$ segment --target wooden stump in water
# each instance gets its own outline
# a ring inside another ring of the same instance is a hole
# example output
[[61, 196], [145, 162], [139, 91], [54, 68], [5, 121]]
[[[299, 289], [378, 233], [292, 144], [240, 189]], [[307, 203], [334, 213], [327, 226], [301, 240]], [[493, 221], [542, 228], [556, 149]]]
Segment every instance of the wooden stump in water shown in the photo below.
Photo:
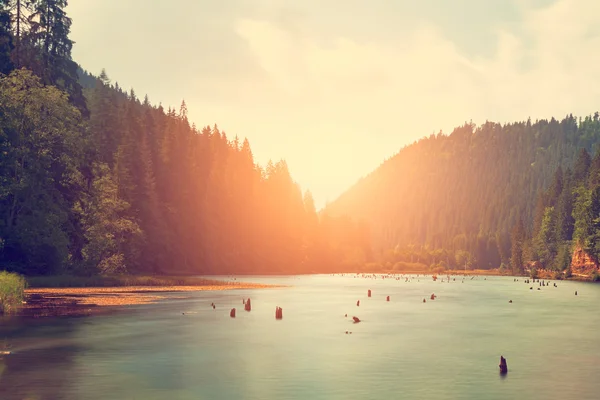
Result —
[[359, 318], [355, 316], [353, 316], [353, 319], [354, 323], [358, 323], [361, 322]]
[[277, 320], [282, 319], [282, 308], [280, 307], [276, 307], [276, 311], [275, 316]]
[[244, 306], [246, 312], [247, 311], [251, 311], [251, 302], [250, 298], [248, 298]]
[[358, 306], [360, 306], [360, 300], [358, 300], [356, 304]]
[[501, 355], [499, 367], [501, 373], [506, 374], [508, 370], [507, 367], [506, 359], [502, 356]]
[[388, 301], [389, 303], [390, 299], [390, 296], [389, 295], [386, 297], [386, 301]]
[[236, 316], [236, 309], [234, 308], [232, 308], [230, 312], [230, 316], [231, 318], [235, 318]]
[[368, 297], [371, 297], [371, 291], [369, 288], [368, 293]]

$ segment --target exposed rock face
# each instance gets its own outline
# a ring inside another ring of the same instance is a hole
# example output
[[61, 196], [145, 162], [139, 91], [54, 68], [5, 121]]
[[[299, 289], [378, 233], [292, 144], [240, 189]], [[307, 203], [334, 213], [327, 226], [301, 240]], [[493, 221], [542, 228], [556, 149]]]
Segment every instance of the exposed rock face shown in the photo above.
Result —
[[573, 253], [571, 264], [571, 270], [574, 275], [582, 275], [589, 276], [593, 274], [594, 272], [598, 272], [600, 268], [600, 264], [589, 254], [583, 249], [579, 246], [576, 246]]

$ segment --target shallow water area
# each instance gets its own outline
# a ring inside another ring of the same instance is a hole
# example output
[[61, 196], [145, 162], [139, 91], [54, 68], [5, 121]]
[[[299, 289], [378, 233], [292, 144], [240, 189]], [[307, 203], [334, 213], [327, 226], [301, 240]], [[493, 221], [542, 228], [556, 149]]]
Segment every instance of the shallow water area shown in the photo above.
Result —
[[[316, 275], [281, 277], [236, 277], [237, 281], [290, 285], [282, 288], [196, 292], [166, 294], [173, 297], [154, 304], [126, 306], [114, 314], [74, 318], [0, 318], [0, 347], [7, 346], [12, 354], [0, 357], [0, 400], [47, 399], [312, 399], [596, 399], [600, 389], [597, 373], [600, 362], [600, 342], [596, 339], [600, 320], [597, 309], [600, 299], [600, 286], [588, 283], [556, 281], [558, 287], [516, 281], [511, 277], [478, 277], [434, 282], [430, 276], [411, 276], [411, 281], [347, 276]], [[509, 373], [504, 377], [499, 374], [500, 354], [507, 359]], [[250, 297], [253, 311], [245, 312], [242, 299]], [[276, 306], [283, 308], [283, 319], [275, 320]], [[360, 324], [352, 323], [352, 315], [361, 318]], [[228, 316], [234, 306], [237, 318]]]

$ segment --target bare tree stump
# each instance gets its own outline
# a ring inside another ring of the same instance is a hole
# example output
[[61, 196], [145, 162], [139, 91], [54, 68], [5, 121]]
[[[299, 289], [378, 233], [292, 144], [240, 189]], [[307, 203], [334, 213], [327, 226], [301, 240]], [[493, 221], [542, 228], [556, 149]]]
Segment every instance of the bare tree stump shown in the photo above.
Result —
[[499, 367], [500, 368], [500, 372], [504, 374], [507, 373], [508, 370], [507, 367], [506, 359], [502, 356], [501, 355]]

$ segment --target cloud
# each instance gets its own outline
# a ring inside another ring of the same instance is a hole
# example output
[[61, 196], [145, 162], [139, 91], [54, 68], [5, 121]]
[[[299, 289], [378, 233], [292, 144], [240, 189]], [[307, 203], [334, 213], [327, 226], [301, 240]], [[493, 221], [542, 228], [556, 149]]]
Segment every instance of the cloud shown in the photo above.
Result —
[[[272, 80], [290, 99], [328, 105], [330, 115], [352, 115], [360, 118], [360, 114], [370, 119], [379, 115], [389, 123], [388, 118], [402, 110], [409, 110], [410, 115], [429, 115], [433, 125], [441, 123], [446, 129], [469, 118], [510, 120], [523, 119], [530, 115], [538, 117], [561, 116], [568, 112], [590, 113], [599, 100], [600, 86], [591, 84], [596, 81], [600, 39], [595, 17], [599, 9], [597, 1], [582, 0], [574, 1], [563, 0], [544, 8], [533, 8], [521, 3], [522, 25], [513, 32], [509, 26], [496, 29], [496, 51], [492, 58], [467, 57], [432, 24], [422, 23], [410, 34], [390, 45], [378, 43], [362, 43], [343, 36], [336, 37], [327, 47], [314, 37], [295, 38], [280, 27], [265, 21], [240, 19], [236, 27], [238, 34], [246, 40], [260, 65], [268, 72]], [[403, 122], [396, 121], [397, 129], [403, 129]]]
[[[495, 38], [494, 51], [487, 57], [465, 52], [437, 26], [426, 20], [413, 21], [413, 30], [388, 42], [359, 40], [344, 34], [323, 37], [305, 30], [303, 36], [267, 19], [239, 19], [234, 28], [247, 44], [256, 61], [267, 74], [273, 86], [279, 89], [279, 99], [287, 108], [287, 116], [297, 122], [302, 112], [315, 122], [302, 121], [301, 128], [323, 133], [329, 141], [313, 136], [289, 138], [290, 148], [283, 153], [301, 183], [328, 182], [329, 190], [322, 188], [330, 199], [346, 187], [412, 140], [441, 129], [448, 132], [469, 119], [479, 124], [489, 120], [500, 122], [564, 116], [569, 113], [584, 115], [594, 112], [600, 103], [600, 83], [597, 68], [600, 63], [600, 33], [596, 18], [600, 3], [594, 0], [562, 0], [541, 7], [524, 0], [516, 2], [520, 20], [491, 27]], [[318, 180], [316, 167], [309, 172], [305, 162], [308, 154], [313, 164], [330, 174]], [[312, 141], [313, 147], [301, 140]]]

